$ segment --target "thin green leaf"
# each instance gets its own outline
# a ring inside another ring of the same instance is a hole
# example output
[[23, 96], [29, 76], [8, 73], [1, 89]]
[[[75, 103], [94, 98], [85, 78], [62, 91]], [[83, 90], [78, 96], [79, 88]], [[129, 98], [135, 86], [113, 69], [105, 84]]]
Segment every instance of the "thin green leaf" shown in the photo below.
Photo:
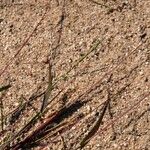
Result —
[[53, 81], [52, 72], [52, 66], [50, 62], [49, 65], [49, 80], [48, 87], [45, 92], [42, 104], [41, 108], [41, 112], [43, 112], [43, 111], [46, 107], [48, 103], [48, 100], [50, 96], [52, 89], [52, 79]]

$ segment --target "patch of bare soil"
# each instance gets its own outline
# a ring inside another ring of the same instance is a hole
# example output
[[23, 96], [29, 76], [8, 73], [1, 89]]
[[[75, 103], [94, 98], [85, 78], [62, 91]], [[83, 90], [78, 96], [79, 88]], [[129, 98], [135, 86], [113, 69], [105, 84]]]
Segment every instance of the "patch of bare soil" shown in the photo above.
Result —
[[150, 149], [150, 0], [61, 0], [2, 0], [0, 3], [0, 149], [28, 149], [75, 150], [79, 149], [90, 150], [146, 150]]

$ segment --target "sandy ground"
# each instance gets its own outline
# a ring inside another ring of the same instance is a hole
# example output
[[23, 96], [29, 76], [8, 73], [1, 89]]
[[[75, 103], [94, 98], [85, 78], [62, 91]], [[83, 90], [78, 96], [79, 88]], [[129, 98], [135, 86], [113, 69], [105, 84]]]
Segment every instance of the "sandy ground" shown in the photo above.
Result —
[[[52, 67], [53, 81], [60, 79], [54, 89], [49, 100], [56, 95], [59, 90], [64, 89], [63, 93], [54, 100], [50, 105], [48, 114], [59, 109], [60, 107], [76, 100], [84, 102], [83, 106], [65, 118], [64, 121], [71, 121], [71, 119], [78, 117], [78, 121], [64, 132], [46, 139], [43, 145], [33, 149], [50, 149], [54, 150], [61, 149], [76, 149], [83, 138], [90, 129], [102, 112], [103, 105], [100, 105], [110, 97], [110, 105], [107, 109], [101, 125], [96, 133], [83, 149], [88, 150], [150, 150], [150, 98], [149, 94], [150, 90], [150, 0], [93, 0], [61, 0], [41, 1], [18, 0], [8, 1], [0, 1], [0, 85], [11, 84], [12, 87], [1, 95], [4, 116], [8, 116], [14, 110], [23, 102], [30, 100], [30, 97], [44, 91], [48, 83], [48, 61], [50, 60]], [[3, 144], [5, 137], [10, 136], [19, 131], [40, 108], [42, 101], [42, 96], [32, 102], [32, 106], [27, 108], [15, 124], [10, 125], [8, 119], [4, 126], [5, 134], [1, 135], [1, 144]], [[78, 60], [86, 55], [97, 40], [101, 41], [97, 49], [92, 52], [69, 73], [66, 79], [59, 78], [73, 66], [75, 65]], [[64, 93], [68, 94], [64, 102], [61, 98]], [[32, 132], [42, 121], [32, 128]], [[85, 96], [79, 97], [83, 92]]]

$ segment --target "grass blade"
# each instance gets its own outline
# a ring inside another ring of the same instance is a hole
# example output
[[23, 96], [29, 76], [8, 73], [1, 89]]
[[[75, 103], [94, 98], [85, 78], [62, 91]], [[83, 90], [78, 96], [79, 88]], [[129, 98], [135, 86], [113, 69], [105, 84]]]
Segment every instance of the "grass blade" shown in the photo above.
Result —
[[[4, 108], [2, 100], [2, 96], [0, 99], [0, 108], [1, 122], [1, 131], [5, 130], [4, 129], [4, 115], [3, 110]], [[12, 86], [10, 84], [0, 87], [0, 92], [2, 92], [10, 88]]]
[[41, 108], [41, 112], [43, 112], [43, 111], [46, 107], [48, 103], [48, 100], [50, 96], [52, 89], [52, 82], [53, 78], [52, 73], [52, 66], [50, 62], [49, 63], [49, 81], [48, 88], [46, 90], [44, 94], [44, 96]]
[[[31, 118], [31, 120], [21, 129], [15, 134], [11, 138], [1, 145], [0, 144], [0, 149], [4, 149], [13, 141], [18, 137], [20, 136], [29, 129], [30, 129], [35, 122], [48, 110], [44, 107], [47, 106], [43, 103], [41, 108], [42, 112], [41, 111]], [[68, 74], [81, 62], [90, 54], [94, 51], [97, 50], [97, 49], [100, 44], [104, 39], [101, 40], [97, 39], [95, 40], [94, 40], [90, 49], [84, 56], [77, 61], [75, 65], [72, 66], [74, 67], [71, 67], [69, 71], [63, 75], [57, 78], [55, 82], [52, 86], [50, 90], [50, 87], [49, 89], [50, 85], [49, 83], [49, 88], [48, 86], [47, 91], [49, 91], [53, 89], [54, 87], [58, 82], [59, 81], [63, 79], [65, 78], [63, 77], [67, 77]], [[55, 97], [50, 101], [52, 101], [62, 92], [60, 91], [56, 97]], [[45, 91], [45, 95], [46, 97], [46, 93]], [[48, 66], [51, 67], [51, 66], [52, 65]], [[51, 93], [49, 92], [48, 92], [49, 94]], [[49, 97], [48, 94], [47, 97]], [[51, 71], [50, 69], [49, 71]], [[50, 77], [49, 78], [50, 80]]]
[[102, 111], [101, 115], [100, 115], [95, 123], [91, 129], [85, 136], [80, 143], [80, 148], [82, 149], [90, 140], [98, 130], [101, 124], [106, 111], [110, 101], [110, 97], [108, 95], [108, 100], [106, 101], [102, 110]]

